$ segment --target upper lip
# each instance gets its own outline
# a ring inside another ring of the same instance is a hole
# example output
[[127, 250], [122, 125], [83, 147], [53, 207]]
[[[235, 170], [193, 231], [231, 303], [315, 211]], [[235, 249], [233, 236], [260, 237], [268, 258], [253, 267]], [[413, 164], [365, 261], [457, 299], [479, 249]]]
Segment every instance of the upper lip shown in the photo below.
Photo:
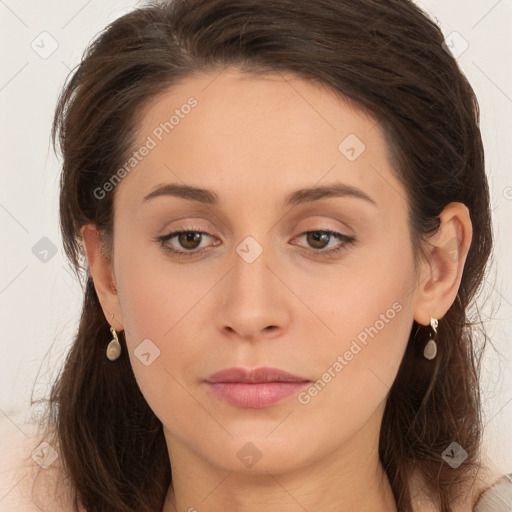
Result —
[[252, 383], [273, 382], [309, 382], [308, 379], [298, 376], [277, 368], [262, 367], [249, 370], [237, 367], [224, 369], [209, 376], [205, 381], [210, 383], [229, 382]]

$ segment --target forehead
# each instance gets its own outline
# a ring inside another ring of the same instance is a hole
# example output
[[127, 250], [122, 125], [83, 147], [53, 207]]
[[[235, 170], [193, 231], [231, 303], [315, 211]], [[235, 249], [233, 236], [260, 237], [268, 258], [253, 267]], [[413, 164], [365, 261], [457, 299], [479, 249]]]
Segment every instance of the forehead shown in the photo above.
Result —
[[386, 192], [395, 196], [401, 185], [393, 177], [388, 157], [388, 149], [377, 122], [327, 86], [305, 80], [289, 73], [280, 73], [258, 76], [229, 69], [221, 72], [198, 74], [185, 78], [151, 101], [142, 112], [135, 150], [146, 145], [151, 147], [117, 188], [126, 188], [124, 195], [132, 201], [141, 201], [144, 194], [159, 183], [182, 182], [194, 186], [215, 185], [215, 189], [242, 194], [263, 196], [318, 184], [324, 185], [340, 181], [363, 189], [370, 195], [381, 198]]

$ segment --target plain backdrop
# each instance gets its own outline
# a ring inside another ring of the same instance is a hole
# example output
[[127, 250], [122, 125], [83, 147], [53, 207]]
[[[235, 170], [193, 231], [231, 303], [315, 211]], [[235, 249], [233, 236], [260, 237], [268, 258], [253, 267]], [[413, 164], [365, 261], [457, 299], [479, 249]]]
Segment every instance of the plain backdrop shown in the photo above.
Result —
[[[52, 117], [58, 94], [66, 76], [79, 61], [86, 46], [96, 34], [117, 17], [137, 6], [136, 2], [128, 0], [0, 0], [1, 46], [0, 93], [1, 125], [0, 224], [1, 233], [0, 272], [0, 454], [2, 450], [2, 436], [10, 431], [23, 433], [30, 397], [40, 398], [47, 393], [49, 384], [56, 375], [77, 326], [83, 290], [70, 270], [61, 245], [58, 216], [59, 159], [52, 152], [49, 140]], [[512, 337], [510, 333], [512, 325], [512, 227], [512, 63], [512, 0], [424, 0], [420, 4], [440, 25], [462, 69], [473, 86], [479, 99], [494, 219], [495, 247], [492, 264], [479, 301], [487, 332], [496, 350], [489, 346], [482, 369], [484, 393], [486, 451], [496, 465], [512, 472]]]

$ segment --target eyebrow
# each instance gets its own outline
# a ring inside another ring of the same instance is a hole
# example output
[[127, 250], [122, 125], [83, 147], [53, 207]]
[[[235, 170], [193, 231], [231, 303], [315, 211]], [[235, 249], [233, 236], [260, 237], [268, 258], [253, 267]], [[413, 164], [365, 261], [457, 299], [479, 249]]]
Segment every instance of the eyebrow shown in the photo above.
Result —
[[[307, 188], [303, 188], [295, 191], [286, 196], [283, 203], [284, 207], [292, 206], [317, 201], [328, 198], [341, 197], [351, 197], [364, 200], [376, 206], [376, 202], [362, 190], [352, 186], [340, 183], [336, 183], [328, 186], [322, 186]], [[144, 197], [143, 201], [146, 202], [157, 197], [164, 196], [171, 196], [214, 206], [218, 206], [221, 202], [219, 197], [215, 192], [210, 190], [187, 185], [167, 183], [158, 185], [148, 194]]]

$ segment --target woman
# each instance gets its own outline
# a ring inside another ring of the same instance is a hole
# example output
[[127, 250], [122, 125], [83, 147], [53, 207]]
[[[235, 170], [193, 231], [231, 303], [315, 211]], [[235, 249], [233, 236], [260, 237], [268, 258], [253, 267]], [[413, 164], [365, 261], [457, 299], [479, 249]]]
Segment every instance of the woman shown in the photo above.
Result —
[[481, 283], [492, 246], [490, 208], [475, 94], [443, 43], [441, 30], [408, 0], [298, 0], [179, 0], [146, 6], [116, 20], [93, 43], [60, 97], [52, 132], [63, 153], [60, 210], [65, 249], [79, 274], [82, 268], [87, 283], [79, 328], [62, 373], [52, 390], [44, 440], [59, 457], [35, 478], [32, 497], [38, 508], [95, 511], [312, 510], [447, 511], [488, 510], [510, 493], [510, 480], [492, 475], [480, 452], [482, 430], [478, 376], [479, 353], [467, 312]]

